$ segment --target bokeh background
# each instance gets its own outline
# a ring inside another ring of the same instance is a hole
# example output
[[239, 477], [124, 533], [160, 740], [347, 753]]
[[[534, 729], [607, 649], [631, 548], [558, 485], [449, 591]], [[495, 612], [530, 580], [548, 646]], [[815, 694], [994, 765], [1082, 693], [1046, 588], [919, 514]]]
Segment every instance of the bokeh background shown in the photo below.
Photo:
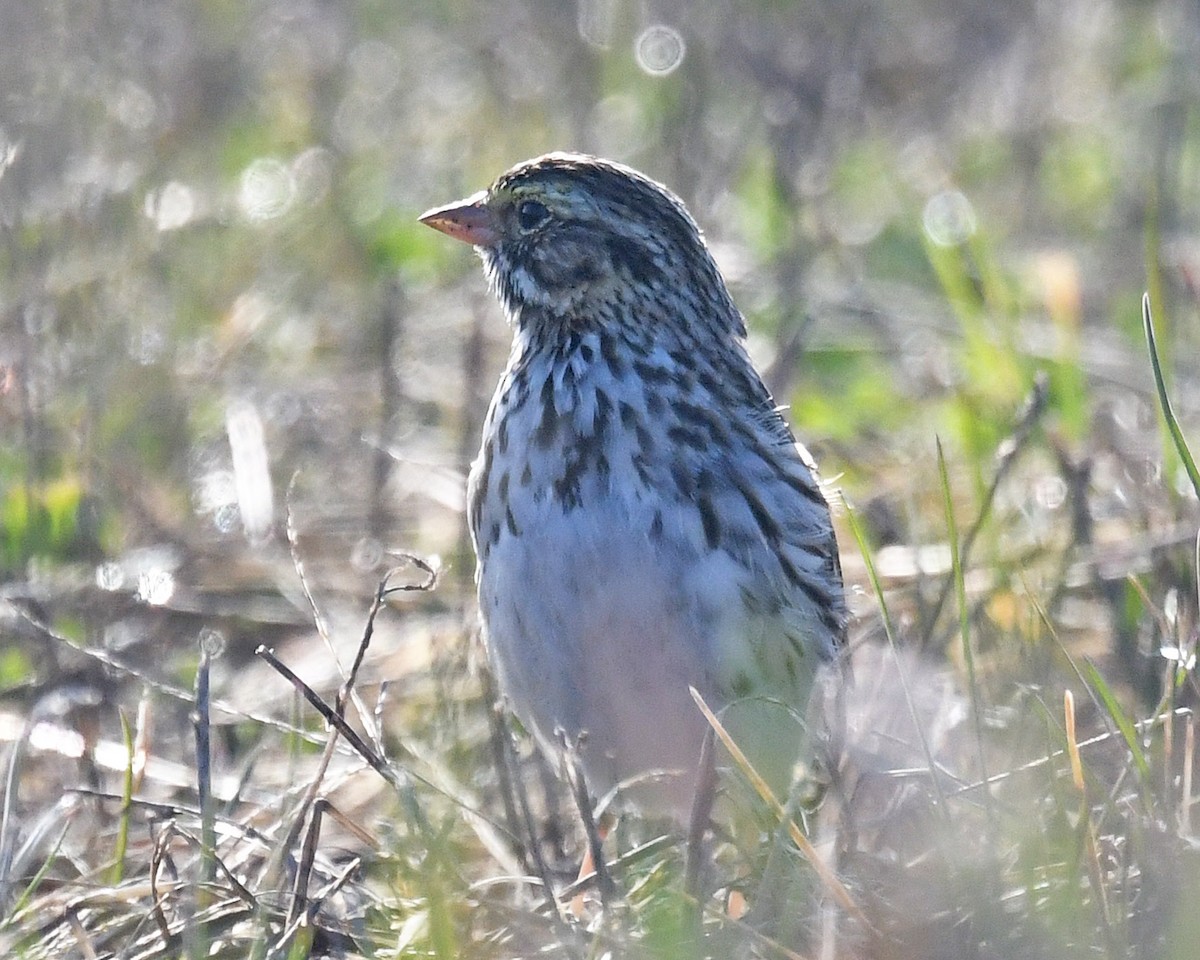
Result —
[[[1141, 294], [1150, 291], [1168, 383], [1186, 433], [1200, 438], [1197, 286], [1200, 267], [1200, 6], [1185, 0], [854, 0], [850, 2], [561, 2], [188, 0], [1, 3], [0, 41], [0, 728], [22, 774], [7, 803], [2, 850], [8, 862], [67, 784], [112, 785], [113, 769], [87, 767], [88, 743], [120, 739], [118, 718], [150, 699], [160, 712], [156, 750], [176, 757], [187, 788], [189, 691], [201, 648], [211, 650], [235, 768], [249, 716], [289, 715], [294, 691], [252, 653], [272, 644], [323, 690], [338, 684], [334, 656], [318, 638], [306, 588], [340, 657], [350, 658], [378, 580], [404, 550], [429, 558], [443, 571], [437, 592], [408, 595], [383, 611], [364, 676], [401, 684], [392, 730], [444, 752], [477, 663], [461, 488], [509, 336], [469, 251], [416, 223], [422, 210], [480, 189], [514, 162], [557, 148], [596, 153], [634, 165], [680, 193], [702, 226], [751, 328], [751, 349], [781, 404], [865, 529], [901, 642], [967, 686], [936, 437], [942, 443], [959, 536], [969, 535], [964, 602], [994, 728], [1061, 692], [1048, 681], [1086, 659], [1133, 717], [1147, 715], [1168, 691], [1189, 698], [1196, 612], [1196, 497], [1163, 433], [1142, 331]], [[843, 510], [838, 521], [860, 645], [883, 638], [878, 600]], [[88, 731], [71, 761], [27, 741], [36, 717]], [[486, 785], [489, 775], [464, 765], [459, 779]]]

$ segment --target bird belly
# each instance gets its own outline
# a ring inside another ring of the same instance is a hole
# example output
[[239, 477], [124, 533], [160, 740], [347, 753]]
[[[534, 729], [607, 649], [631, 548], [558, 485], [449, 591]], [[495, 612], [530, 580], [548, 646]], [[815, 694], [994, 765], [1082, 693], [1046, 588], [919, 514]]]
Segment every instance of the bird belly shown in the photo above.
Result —
[[479, 592], [489, 649], [515, 711], [553, 751], [560, 730], [581, 744], [579, 752], [592, 789], [599, 794], [624, 781], [653, 773], [622, 793], [645, 809], [685, 819], [693, 796], [701, 744], [707, 725], [689, 693], [694, 686], [716, 710], [729, 704], [732, 731], [760, 748], [750, 752], [780, 775], [793, 761], [801, 741], [790, 722], [792, 698], [756, 650], [783, 642], [768, 635], [774, 624], [745, 613], [741, 587], [748, 573], [727, 556], [673, 535], [669, 525], [655, 537], [650, 520], [617, 500], [603, 499], [582, 510], [548, 509], [527, 517], [519, 536], [503, 535], [490, 549], [480, 569]]
[[492, 547], [480, 570], [480, 600], [490, 652], [515, 711], [547, 744], [554, 744], [560, 729], [572, 740], [579, 740], [580, 754], [593, 789], [602, 793], [624, 779], [654, 770], [665, 774], [657, 788], [637, 790], [634, 795], [665, 794], [670, 806], [690, 795], [705, 725], [687, 689], [708, 687], [706, 642], [711, 630], [700, 611], [689, 610], [681, 594], [679, 566], [653, 546], [648, 535], [631, 531], [628, 518], [593, 506], [590, 510], [542, 515], [540, 523], [526, 525], [519, 536], [504, 536]]

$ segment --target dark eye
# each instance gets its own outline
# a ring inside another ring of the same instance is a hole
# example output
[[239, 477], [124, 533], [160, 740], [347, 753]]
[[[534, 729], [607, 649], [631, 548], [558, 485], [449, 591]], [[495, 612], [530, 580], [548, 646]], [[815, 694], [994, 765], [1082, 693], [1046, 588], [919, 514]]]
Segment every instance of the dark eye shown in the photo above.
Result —
[[522, 231], [532, 231], [546, 222], [550, 217], [550, 212], [544, 204], [533, 200], [525, 200], [519, 206], [517, 212], [518, 224]]

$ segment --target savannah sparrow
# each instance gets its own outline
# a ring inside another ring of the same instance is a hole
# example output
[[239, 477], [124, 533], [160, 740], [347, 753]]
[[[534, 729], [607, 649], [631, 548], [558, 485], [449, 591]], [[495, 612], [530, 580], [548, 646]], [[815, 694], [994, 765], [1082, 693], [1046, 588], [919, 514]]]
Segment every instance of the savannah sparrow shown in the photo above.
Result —
[[591, 788], [602, 791], [624, 782], [635, 804], [685, 823], [696, 786], [705, 721], [688, 693], [692, 685], [717, 709], [737, 742], [777, 790], [787, 785], [803, 742], [804, 715], [819, 663], [834, 659], [843, 633], [844, 599], [834, 531], [812, 462], [779, 413], [744, 349], [745, 325], [691, 216], [672, 192], [626, 166], [585, 155], [552, 154], [514, 166], [484, 192], [423, 214], [421, 222], [475, 246], [514, 331], [513, 347], [484, 424], [481, 451], [470, 472], [467, 513], [478, 559], [477, 583], [486, 638], [503, 690], [516, 712], [552, 751], [561, 732], [580, 743], [580, 758]]

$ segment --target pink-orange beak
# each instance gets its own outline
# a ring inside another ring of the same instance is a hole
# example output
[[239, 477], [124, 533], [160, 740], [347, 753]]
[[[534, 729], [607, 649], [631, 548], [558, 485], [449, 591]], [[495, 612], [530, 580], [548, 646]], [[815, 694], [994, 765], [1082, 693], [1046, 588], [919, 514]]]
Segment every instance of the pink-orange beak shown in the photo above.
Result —
[[429, 210], [420, 216], [419, 221], [458, 240], [477, 246], [490, 246], [500, 238], [492, 213], [486, 205], [486, 192], [480, 192], [468, 198]]

